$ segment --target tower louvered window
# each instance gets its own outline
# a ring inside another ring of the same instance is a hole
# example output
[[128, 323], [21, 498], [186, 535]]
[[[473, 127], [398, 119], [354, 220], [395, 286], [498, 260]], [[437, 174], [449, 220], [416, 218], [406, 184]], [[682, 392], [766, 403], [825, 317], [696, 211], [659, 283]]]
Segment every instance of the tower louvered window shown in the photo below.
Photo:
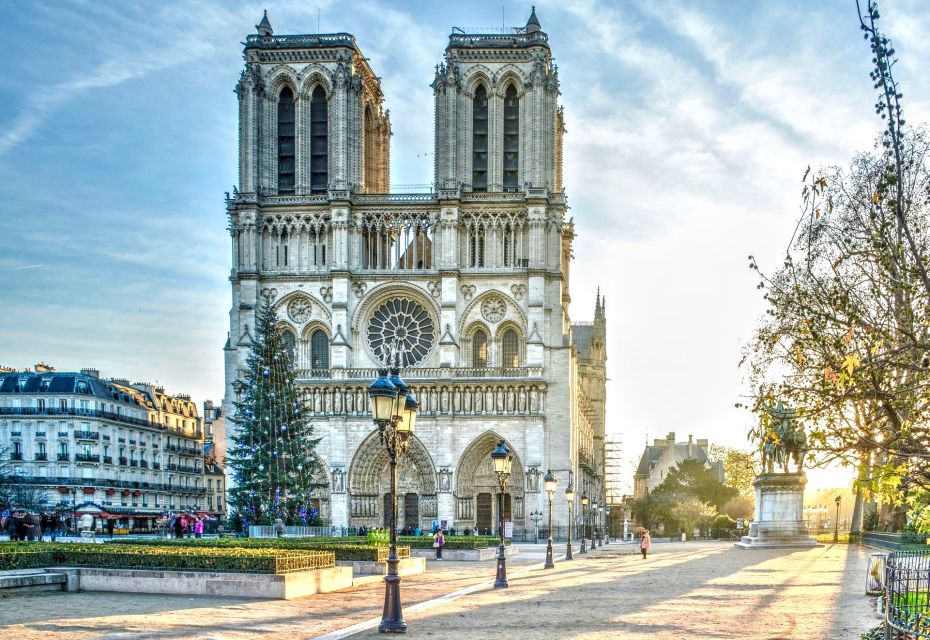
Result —
[[502, 366], [507, 367], [520, 367], [520, 352], [519, 339], [517, 333], [513, 329], [509, 329], [503, 334], [502, 345]]
[[474, 334], [472, 341], [472, 366], [478, 368], [486, 368], [488, 365], [488, 340], [487, 335], [484, 331], [480, 330]]
[[312, 95], [311, 102], [311, 193], [325, 193], [328, 187], [328, 117], [326, 95], [322, 87], [317, 86]]
[[279, 95], [278, 108], [278, 193], [285, 194], [294, 194], [295, 174], [295, 108], [293, 91], [288, 87], [284, 87]]
[[517, 190], [518, 184], [519, 138], [519, 102], [515, 86], [511, 84], [505, 93], [504, 108], [504, 130], [503, 179], [504, 191], [513, 192]]
[[473, 152], [472, 167], [473, 171], [472, 186], [474, 191], [487, 191], [488, 153], [488, 98], [486, 89], [483, 85], [479, 85], [475, 92], [473, 104]]

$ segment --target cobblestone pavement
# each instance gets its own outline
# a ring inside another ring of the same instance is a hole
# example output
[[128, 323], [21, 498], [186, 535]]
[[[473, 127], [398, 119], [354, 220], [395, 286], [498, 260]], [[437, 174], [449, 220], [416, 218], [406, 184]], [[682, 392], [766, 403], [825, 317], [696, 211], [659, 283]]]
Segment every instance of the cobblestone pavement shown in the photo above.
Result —
[[[408, 637], [464, 638], [515, 637], [534, 631], [552, 638], [600, 638], [635, 639], [734, 638], [760, 640], [857, 639], [860, 632], [878, 623], [871, 600], [862, 595], [868, 550], [843, 546], [826, 546], [808, 550], [740, 551], [725, 543], [658, 543], [644, 562], [630, 545], [610, 545], [546, 571], [539, 568], [542, 557], [539, 547], [521, 546], [521, 553], [508, 561], [511, 588], [504, 590], [483, 589], [420, 611], [407, 611]], [[36, 593], [0, 599], [0, 631], [5, 637], [72, 640], [141, 638], [254, 639], [312, 638], [380, 617], [384, 586], [373, 583], [340, 592], [287, 601], [108, 593]], [[403, 578], [402, 599], [407, 609], [464, 588], [493, 580], [494, 563], [430, 562], [428, 574]], [[352, 637], [376, 637], [376, 628]]]

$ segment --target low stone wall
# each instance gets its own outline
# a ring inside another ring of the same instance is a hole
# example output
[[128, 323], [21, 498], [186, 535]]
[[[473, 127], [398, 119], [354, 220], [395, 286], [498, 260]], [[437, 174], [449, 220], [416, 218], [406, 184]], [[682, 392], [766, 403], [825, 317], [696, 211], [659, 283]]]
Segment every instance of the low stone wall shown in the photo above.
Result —
[[[387, 571], [387, 562], [365, 561], [337, 561], [337, 566], [342, 566], [351, 567], [354, 575], [386, 575]], [[425, 573], [426, 569], [426, 557], [412, 557], [398, 560], [398, 575], [403, 576]]]
[[53, 568], [49, 571], [77, 572], [76, 588], [82, 591], [96, 591], [238, 597], [272, 599], [289, 599], [334, 591], [351, 587], [353, 578], [351, 567], [338, 566], [319, 570], [276, 575], [272, 574], [254, 574], [140, 570], [80, 568]]
[[[443, 560], [460, 561], [481, 561], [492, 560], [497, 557], [498, 547], [489, 547], [482, 549], [464, 550], [460, 549], [456, 550], [445, 548], [442, 554]], [[436, 550], [432, 548], [411, 548], [411, 556], [420, 558], [435, 559], [436, 555]], [[505, 547], [505, 556], [509, 557], [518, 553], [518, 549], [512, 545]]]

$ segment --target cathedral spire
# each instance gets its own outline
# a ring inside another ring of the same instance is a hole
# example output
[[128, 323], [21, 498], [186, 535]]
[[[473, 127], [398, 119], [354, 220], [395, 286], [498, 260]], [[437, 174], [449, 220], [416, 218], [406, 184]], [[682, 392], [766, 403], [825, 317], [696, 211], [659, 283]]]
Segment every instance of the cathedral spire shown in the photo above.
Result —
[[535, 6], [532, 7], [531, 15], [528, 20], [526, 26], [526, 32], [530, 33], [541, 32], [541, 26], [539, 21], [535, 13]]
[[263, 17], [259, 24], [256, 27], [258, 34], [262, 36], [273, 36], [273, 30], [267, 15], [267, 10], [265, 10]]

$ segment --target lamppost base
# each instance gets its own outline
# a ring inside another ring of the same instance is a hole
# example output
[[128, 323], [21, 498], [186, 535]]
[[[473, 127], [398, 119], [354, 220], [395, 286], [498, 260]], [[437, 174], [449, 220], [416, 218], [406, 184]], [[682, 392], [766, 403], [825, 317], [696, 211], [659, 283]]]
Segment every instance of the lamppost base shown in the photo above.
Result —
[[544, 569], [549, 569], [554, 568], [552, 541], [551, 537], [550, 537], [547, 544], [546, 559], [544, 565]]
[[[403, 618], [403, 614], [400, 599], [400, 592], [399, 585], [401, 578], [396, 573], [397, 560], [393, 559], [393, 567], [389, 567], [389, 571], [393, 568], [394, 571], [385, 576], [385, 597], [383, 614], [381, 623], [379, 625], [379, 633], [406, 633], [407, 626]], [[390, 565], [391, 561], [389, 558], [388, 562]]]
[[502, 544], [499, 549], [497, 560], [497, 571], [494, 586], [495, 589], [500, 588], [505, 588], [509, 587], [506, 572], [506, 559], [504, 546]]

